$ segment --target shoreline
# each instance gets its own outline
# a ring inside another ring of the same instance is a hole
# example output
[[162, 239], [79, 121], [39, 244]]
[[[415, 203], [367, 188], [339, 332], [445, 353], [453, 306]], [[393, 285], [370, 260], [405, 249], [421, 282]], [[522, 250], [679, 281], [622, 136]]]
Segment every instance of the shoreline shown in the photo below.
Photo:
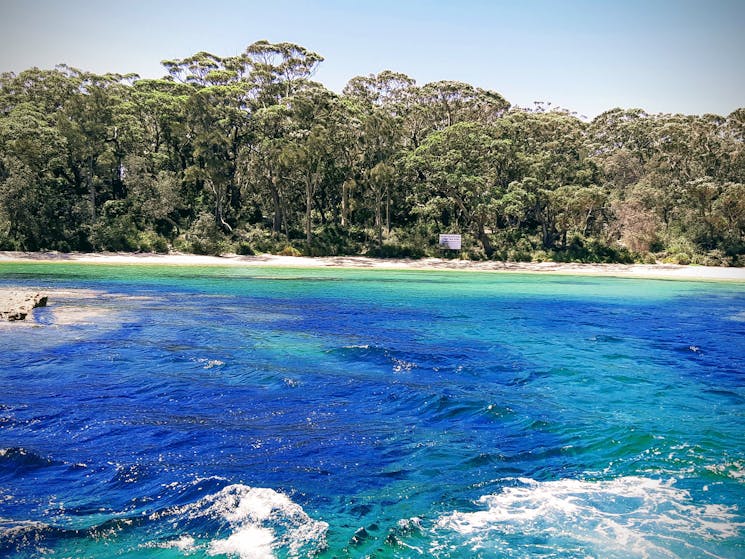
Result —
[[224, 266], [290, 268], [333, 268], [399, 270], [461, 271], [550, 274], [634, 278], [745, 282], [745, 268], [690, 266], [670, 264], [593, 264], [581, 263], [472, 261], [432, 258], [416, 259], [383, 259], [360, 256], [299, 257], [265, 254], [250, 256], [229, 255], [211, 256], [176, 253], [165, 254], [143, 253], [90, 253], [20, 252], [0, 251], [0, 263], [76, 263], [114, 265]]

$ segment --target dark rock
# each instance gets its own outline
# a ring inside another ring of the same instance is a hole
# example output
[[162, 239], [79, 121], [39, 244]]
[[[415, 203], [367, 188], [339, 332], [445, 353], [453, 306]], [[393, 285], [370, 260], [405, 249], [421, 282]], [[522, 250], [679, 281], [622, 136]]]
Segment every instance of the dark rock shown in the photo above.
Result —
[[365, 527], [361, 527], [355, 531], [350, 543], [353, 545], [359, 545], [365, 541], [369, 538], [369, 534]]

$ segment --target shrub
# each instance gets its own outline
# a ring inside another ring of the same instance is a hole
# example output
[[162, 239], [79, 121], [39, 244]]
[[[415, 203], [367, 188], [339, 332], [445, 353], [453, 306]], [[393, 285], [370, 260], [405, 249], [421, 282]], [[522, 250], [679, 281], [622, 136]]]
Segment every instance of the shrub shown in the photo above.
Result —
[[165, 238], [150, 230], [145, 231], [140, 231], [137, 242], [137, 249], [144, 252], [148, 252], [165, 253], [169, 252], [169, 243]]
[[286, 245], [279, 253], [279, 255], [284, 256], [289, 256], [298, 257], [304, 254], [296, 248], [291, 245]]
[[307, 248], [308, 254], [312, 256], [331, 256], [360, 254], [365, 237], [364, 231], [356, 228], [343, 228], [336, 224], [328, 223], [316, 229], [311, 247]]
[[217, 227], [214, 218], [211, 214], [204, 212], [195, 221], [190, 228], [179, 240], [177, 246], [183, 251], [197, 254], [210, 255], [219, 255], [227, 251], [228, 247], [228, 242], [221, 230]]
[[236, 254], [241, 255], [254, 255], [255, 253], [253, 249], [249, 243], [245, 241], [241, 241], [236, 244], [235, 250]]
[[663, 260], [664, 263], [676, 264], [681, 265], [687, 265], [691, 263], [691, 258], [689, 254], [680, 252], [682, 253], [678, 253], [666, 256]]
[[129, 215], [118, 215], [106, 212], [109, 201], [104, 206], [104, 212], [100, 219], [91, 227], [90, 237], [90, 241], [96, 250], [121, 251], [137, 251], [139, 248], [139, 231]]
[[425, 255], [423, 250], [417, 247], [395, 244], [390, 244], [386, 243], [377, 252], [377, 256], [381, 258], [405, 258], [418, 259], [424, 257]]
[[533, 262], [548, 262], [553, 261], [552, 255], [548, 252], [544, 250], [537, 250], [532, 253], [531, 258]]

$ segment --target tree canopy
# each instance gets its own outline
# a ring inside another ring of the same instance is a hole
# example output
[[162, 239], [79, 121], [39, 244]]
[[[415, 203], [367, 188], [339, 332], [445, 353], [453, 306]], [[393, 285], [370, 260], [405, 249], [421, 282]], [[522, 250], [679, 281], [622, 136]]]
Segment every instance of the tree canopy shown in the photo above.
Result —
[[51, 70], [33, 69], [0, 75], [0, 250], [102, 251], [275, 252], [316, 255], [355, 254], [407, 256], [439, 255], [437, 233], [461, 233], [466, 257], [516, 260], [649, 261], [727, 265], [745, 265], [745, 107], [726, 115], [648, 114], [640, 109], [611, 108], [588, 123], [561, 109], [512, 107], [502, 95], [454, 80], [418, 85], [411, 77], [392, 71], [352, 78], [340, 95], [312, 80], [324, 57], [295, 44], [257, 41], [238, 56], [223, 57], [203, 51], [183, 59], [163, 61], [164, 75], [160, 80], [117, 74], [98, 75], [63, 65]]

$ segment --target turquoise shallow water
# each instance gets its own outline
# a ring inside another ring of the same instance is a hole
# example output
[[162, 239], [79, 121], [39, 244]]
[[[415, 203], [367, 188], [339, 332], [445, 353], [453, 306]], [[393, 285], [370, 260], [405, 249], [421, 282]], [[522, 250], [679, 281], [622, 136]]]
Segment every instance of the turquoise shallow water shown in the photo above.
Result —
[[[1, 264], [0, 285], [25, 285], [60, 290], [50, 307], [38, 310], [33, 323], [0, 328], [0, 557], [241, 557], [509, 558], [650, 557], [745, 557], [745, 285], [559, 276], [460, 273], [29, 264]], [[71, 289], [94, 290], [76, 302]]]

